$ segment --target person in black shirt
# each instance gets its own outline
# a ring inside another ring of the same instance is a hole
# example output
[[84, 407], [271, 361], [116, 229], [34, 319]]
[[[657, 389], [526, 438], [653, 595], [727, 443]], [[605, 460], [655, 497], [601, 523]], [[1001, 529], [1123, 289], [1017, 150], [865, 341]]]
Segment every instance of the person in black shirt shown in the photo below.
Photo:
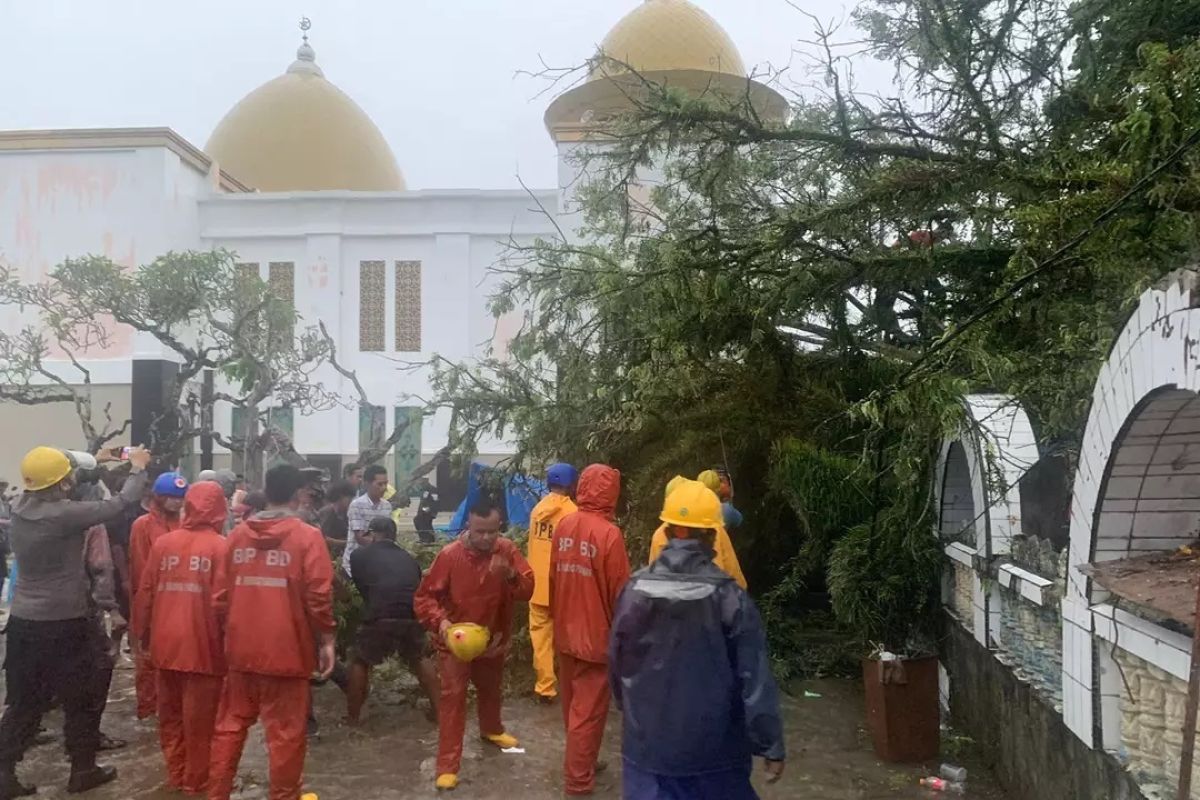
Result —
[[397, 530], [395, 522], [387, 517], [378, 517], [370, 521], [368, 529], [373, 541], [350, 554], [352, 579], [364, 602], [363, 621], [357, 633], [352, 653], [347, 690], [347, 722], [352, 725], [358, 724], [363, 706], [369, 693], [370, 669], [393, 655], [403, 659], [420, 684], [430, 703], [429, 719], [437, 719], [437, 699], [440, 687], [436, 669], [424, 630], [413, 616], [413, 597], [422, 579], [422, 570], [414, 557], [396, 543]]
[[358, 493], [350, 481], [337, 481], [330, 486], [325, 497], [327, 503], [319, 514], [320, 528], [332, 556], [336, 560], [340, 561], [345, 548], [349, 532], [347, 511], [350, 503]]
[[421, 543], [431, 543], [435, 541], [435, 536], [433, 524], [437, 514], [437, 506], [438, 498], [437, 491], [427, 479], [422, 479], [419, 485], [420, 497], [417, 513], [414, 517], [414, 525]]

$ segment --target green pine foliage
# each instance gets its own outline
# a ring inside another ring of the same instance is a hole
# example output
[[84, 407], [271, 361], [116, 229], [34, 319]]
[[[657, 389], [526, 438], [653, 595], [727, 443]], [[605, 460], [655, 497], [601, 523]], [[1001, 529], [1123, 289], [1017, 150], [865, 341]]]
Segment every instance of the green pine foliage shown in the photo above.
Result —
[[[828, 592], [839, 632], [864, 649], [872, 641], [900, 650], [927, 647], [942, 563], [930, 479], [941, 439], [961, 430], [963, 392], [1016, 394], [1059, 453], [1074, 458], [1098, 369], [1137, 296], [1163, 274], [1195, 260], [1200, 206], [1200, 16], [1189, 2], [1080, 0], [871, 0], [855, 11], [856, 31], [817, 31], [815, 87], [794, 100], [787, 123], [764, 120], [746, 97], [696, 96], [646, 83], [629, 92], [633, 109], [588, 156], [582, 236], [512, 247], [493, 309], [525, 317], [508, 357], [473, 366], [434, 362], [435, 404], [453, 410], [456, 433], [467, 445], [483, 432], [513, 436], [521, 445], [517, 465], [536, 466], [556, 458], [611, 462], [625, 474], [621, 520], [639, 556], [653, 528], [666, 480], [720, 463], [732, 469], [747, 524], [733, 540], [767, 617], [777, 663], [802, 668], [812, 595]], [[895, 67], [895, 90], [884, 98], [858, 92], [838, 36]], [[651, 162], [663, 166], [662, 180], [649, 184], [642, 178]]]

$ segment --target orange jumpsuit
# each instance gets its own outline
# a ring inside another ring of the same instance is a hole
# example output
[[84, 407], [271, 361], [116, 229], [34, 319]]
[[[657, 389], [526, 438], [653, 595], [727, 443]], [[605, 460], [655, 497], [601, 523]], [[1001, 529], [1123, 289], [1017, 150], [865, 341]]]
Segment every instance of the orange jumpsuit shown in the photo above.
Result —
[[549, 608], [551, 544], [555, 527], [560, 519], [577, 510], [574, 502], [565, 494], [551, 493], [542, 498], [531, 512], [528, 545], [528, 561], [534, 573], [534, 591], [529, 603], [529, 630], [533, 653], [533, 663], [537, 677], [535, 692], [542, 697], [554, 698], [557, 694], [554, 659], [553, 623]]
[[[439, 746], [436, 771], [438, 775], [459, 773], [464, 736], [468, 681], [476, 687], [480, 734], [485, 736], [505, 733], [501, 717], [503, 668], [510, 641], [514, 602], [530, 599], [534, 582], [532, 569], [517, 547], [508, 539], [498, 538], [493, 553], [480, 553], [465, 545], [465, 536], [443, 548], [435, 559], [414, 596], [414, 610], [419, 620], [434, 636], [438, 650], [441, 689], [439, 704]], [[493, 654], [483, 656], [470, 663], [463, 663], [449, 653], [437, 632], [443, 619], [455, 623], [475, 623], [487, 627], [493, 636]], [[494, 553], [507, 558], [517, 577], [511, 582], [491, 572], [490, 566]]]
[[[164, 512], [156, 497], [147, 513], [139, 517], [132, 523], [130, 535], [130, 587], [134, 594], [130, 599], [131, 607], [131, 625], [136, 632], [139, 622], [136, 615], [137, 600], [136, 596], [154, 544], [159, 538], [179, 525], [179, 516]], [[157, 709], [156, 686], [157, 681], [149, 652], [134, 641], [136, 707], [136, 715], [139, 720], [154, 716]]]
[[226, 619], [225, 652], [229, 671], [213, 740], [208, 797], [212, 800], [229, 800], [249, 728], [260, 718], [265, 731], [269, 758], [269, 800], [296, 800], [300, 793], [306, 749], [306, 719], [310, 704], [309, 679], [316, 667], [316, 643], [319, 635], [331, 635], [336, 627], [332, 611], [332, 565], [321, 532], [286, 510], [270, 510], [238, 525], [229, 535], [225, 580], [213, 597], [217, 615]]
[[204, 792], [208, 783], [211, 744], [226, 669], [221, 622], [212, 603], [213, 587], [223, 585], [228, 544], [222, 534], [228, 510], [222, 487], [213, 481], [193, 483], [185, 497], [182, 528], [161, 536], [151, 548], [148, 567], [143, 569], [136, 600], [138, 626], [134, 633], [148, 651], [157, 675], [159, 734], [171, 788], [195, 795]]
[[587, 467], [580, 476], [577, 494], [578, 511], [561, 519], [553, 536], [551, 572], [551, 611], [554, 621], [554, 637], [560, 665], [560, 688], [566, 732], [565, 789], [568, 795], [590, 794], [595, 789], [595, 767], [600, 749], [611, 696], [608, 681], [608, 646], [611, 623], [618, 596], [631, 574], [622, 532], [612, 521], [620, 489], [620, 472], [610, 467], [598, 464]]

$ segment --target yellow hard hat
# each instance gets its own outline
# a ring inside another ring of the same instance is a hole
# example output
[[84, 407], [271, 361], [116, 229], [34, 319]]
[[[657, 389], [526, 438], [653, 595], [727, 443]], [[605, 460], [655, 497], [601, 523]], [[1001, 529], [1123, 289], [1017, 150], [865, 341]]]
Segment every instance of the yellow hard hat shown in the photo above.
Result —
[[715, 493], [698, 481], [684, 480], [666, 499], [660, 518], [665, 523], [683, 527], [701, 529], [714, 529], [723, 524], [721, 502]]
[[73, 468], [67, 455], [61, 451], [51, 447], [39, 446], [29, 451], [22, 460], [20, 467], [24, 488], [29, 491], [37, 491], [54, 486], [68, 476]]
[[486, 627], [472, 623], [459, 623], [449, 627], [445, 636], [446, 646], [455, 657], [464, 662], [471, 662], [482, 654], [488, 647], [490, 640], [490, 633]]
[[669, 481], [666, 485], [664, 496], [664, 499], [670, 496], [674, 490], [688, 480], [683, 475], [677, 475]]
[[702, 471], [697, 478], [698, 481], [713, 492], [719, 492], [722, 484], [720, 475], [713, 469]]

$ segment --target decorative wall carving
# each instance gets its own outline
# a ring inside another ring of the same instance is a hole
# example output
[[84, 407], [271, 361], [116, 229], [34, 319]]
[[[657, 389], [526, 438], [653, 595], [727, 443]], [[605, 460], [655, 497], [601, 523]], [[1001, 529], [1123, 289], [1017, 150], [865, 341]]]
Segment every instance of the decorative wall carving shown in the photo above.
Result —
[[419, 352], [422, 348], [421, 314], [422, 310], [421, 279], [421, 261], [397, 261], [396, 265], [395, 284], [395, 349], [399, 352]]
[[360, 263], [359, 288], [359, 349], [363, 352], [383, 352], [386, 348], [386, 261], [364, 261]]

